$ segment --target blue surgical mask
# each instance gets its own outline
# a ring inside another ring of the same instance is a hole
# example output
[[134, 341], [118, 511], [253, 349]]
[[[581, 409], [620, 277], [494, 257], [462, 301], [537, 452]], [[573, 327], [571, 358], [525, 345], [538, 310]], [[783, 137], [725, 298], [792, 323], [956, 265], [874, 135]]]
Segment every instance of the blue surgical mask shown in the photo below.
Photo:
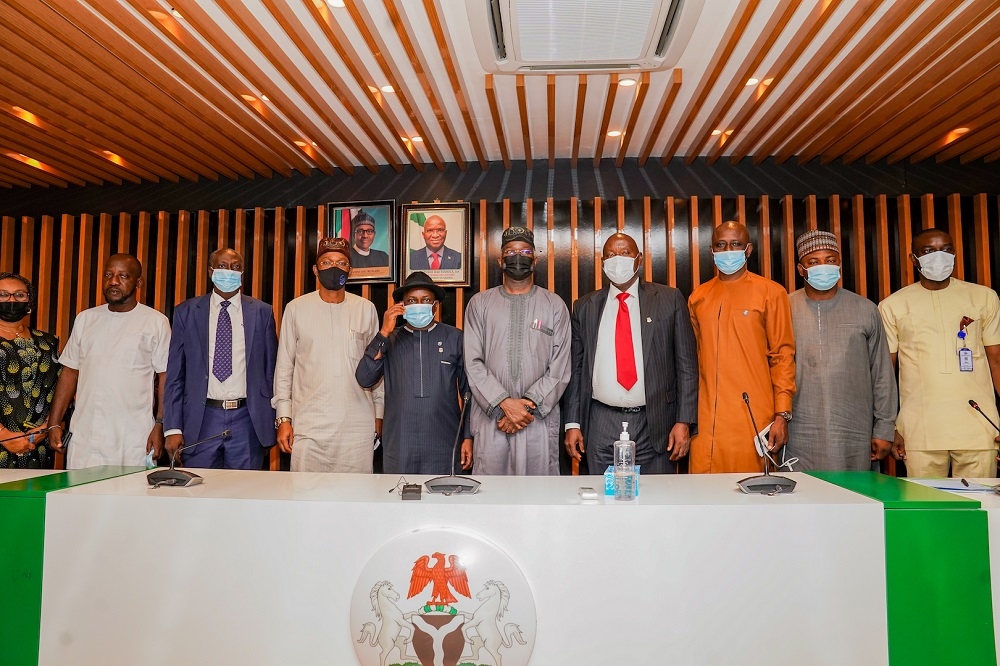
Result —
[[739, 271], [746, 264], [747, 258], [745, 250], [733, 250], [731, 251], [713, 252], [713, 258], [714, 262], [719, 271], [727, 275], [731, 275]]
[[841, 275], [841, 267], [829, 264], [822, 264], [807, 268], [807, 273], [806, 280], [808, 284], [818, 291], [826, 291], [834, 287], [840, 279]]
[[404, 306], [404, 319], [411, 327], [421, 329], [429, 325], [433, 320], [434, 315], [433, 310], [433, 304], [412, 304]]
[[238, 271], [217, 268], [213, 270], [211, 278], [213, 283], [221, 292], [226, 293], [236, 292], [242, 285], [242, 273]]

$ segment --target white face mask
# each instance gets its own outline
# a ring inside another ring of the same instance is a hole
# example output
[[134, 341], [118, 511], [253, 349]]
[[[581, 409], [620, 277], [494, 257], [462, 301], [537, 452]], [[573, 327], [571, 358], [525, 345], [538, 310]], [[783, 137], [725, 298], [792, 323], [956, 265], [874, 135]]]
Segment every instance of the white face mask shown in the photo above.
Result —
[[955, 259], [955, 255], [942, 251], [936, 251], [918, 257], [919, 269], [921, 274], [929, 280], [936, 282], [941, 282], [948, 279], [951, 275], [954, 269]]
[[626, 283], [637, 273], [638, 269], [635, 265], [635, 257], [614, 256], [607, 259], [603, 260], [603, 270], [611, 282], [617, 285]]

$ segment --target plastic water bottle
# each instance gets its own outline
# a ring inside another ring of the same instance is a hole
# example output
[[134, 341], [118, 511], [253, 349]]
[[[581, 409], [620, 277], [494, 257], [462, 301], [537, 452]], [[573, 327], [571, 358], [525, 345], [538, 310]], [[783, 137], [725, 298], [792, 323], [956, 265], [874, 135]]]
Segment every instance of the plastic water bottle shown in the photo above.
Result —
[[635, 459], [636, 446], [635, 442], [631, 440], [627, 431], [628, 423], [622, 422], [623, 430], [619, 438], [614, 444], [614, 497], [616, 501], [631, 501], [637, 498]]

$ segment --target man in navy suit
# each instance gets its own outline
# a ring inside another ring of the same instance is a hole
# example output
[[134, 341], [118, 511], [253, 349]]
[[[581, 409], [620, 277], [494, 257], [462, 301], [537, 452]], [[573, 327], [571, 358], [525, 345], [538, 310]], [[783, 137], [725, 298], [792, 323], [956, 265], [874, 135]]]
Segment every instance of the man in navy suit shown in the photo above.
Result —
[[636, 458], [643, 474], [675, 472], [676, 462], [688, 453], [692, 431], [696, 428], [698, 401], [698, 370], [696, 345], [686, 301], [677, 289], [644, 281], [639, 276], [643, 258], [634, 239], [623, 233], [615, 233], [604, 244], [602, 265], [610, 284], [575, 301], [572, 316], [572, 377], [565, 395], [565, 448], [571, 457], [580, 461], [585, 454], [590, 474], [601, 474], [613, 460], [613, 443], [622, 431], [622, 422], [629, 423], [628, 433], [636, 443]]
[[459, 252], [445, 246], [447, 231], [446, 223], [442, 218], [436, 215], [432, 215], [425, 220], [422, 232], [426, 247], [410, 252], [410, 270], [448, 270], [461, 268], [462, 257]]
[[209, 262], [209, 275], [213, 285], [212, 293], [185, 301], [175, 308], [167, 369], [164, 421], [167, 451], [173, 454], [183, 445], [189, 445], [226, 430], [232, 431], [229, 436], [208, 441], [183, 452], [184, 466], [192, 467], [260, 470], [266, 449], [275, 444], [275, 413], [271, 406], [272, 389], [277, 347], [276, 327], [271, 306], [242, 294], [243, 257], [234, 250], [227, 248], [212, 253]]

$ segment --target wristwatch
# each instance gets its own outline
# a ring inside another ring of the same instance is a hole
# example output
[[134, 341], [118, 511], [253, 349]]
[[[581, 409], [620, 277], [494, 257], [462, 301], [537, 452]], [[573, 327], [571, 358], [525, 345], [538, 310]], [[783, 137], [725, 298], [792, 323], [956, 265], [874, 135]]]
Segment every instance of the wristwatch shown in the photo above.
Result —
[[786, 422], [790, 422], [792, 419], [792, 413], [789, 411], [783, 411], [781, 412], [776, 412], [776, 416], [782, 417]]
[[291, 423], [291, 418], [287, 417], [279, 417], [275, 419], [274, 426], [277, 430], [281, 424], [285, 422]]

